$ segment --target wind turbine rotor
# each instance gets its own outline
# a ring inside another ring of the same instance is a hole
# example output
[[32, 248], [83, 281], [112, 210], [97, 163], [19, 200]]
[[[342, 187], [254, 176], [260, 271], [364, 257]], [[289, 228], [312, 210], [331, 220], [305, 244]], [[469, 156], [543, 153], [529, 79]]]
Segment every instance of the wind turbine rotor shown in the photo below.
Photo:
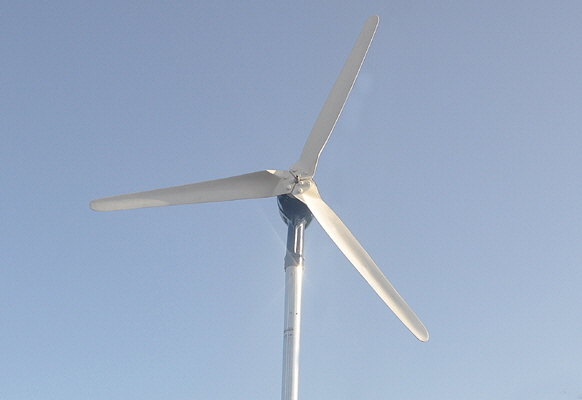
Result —
[[286, 223], [294, 224], [299, 219], [305, 219], [305, 227], [311, 220], [312, 214], [342, 252], [381, 298], [403, 323], [420, 341], [428, 340], [428, 331], [385, 277], [371, 258], [340, 219], [322, 199], [312, 178], [315, 172], [319, 157], [339, 117], [361, 67], [376, 30], [379, 20], [378, 16], [371, 16], [366, 21], [312, 128], [298, 161], [290, 167], [290, 171], [276, 170], [266, 170], [225, 178], [189, 184], [101, 198], [94, 200], [90, 203], [91, 210], [106, 211], [174, 205], [235, 200], [278, 196], [279, 206], [282, 216]]

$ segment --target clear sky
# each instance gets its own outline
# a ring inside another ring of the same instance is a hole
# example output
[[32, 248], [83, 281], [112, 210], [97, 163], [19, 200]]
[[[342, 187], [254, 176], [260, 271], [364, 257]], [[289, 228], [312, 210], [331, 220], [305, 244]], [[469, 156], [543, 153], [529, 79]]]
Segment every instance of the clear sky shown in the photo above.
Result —
[[87, 205], [92, 198], [194, 182], [267, 169], [286, 169], [298, 158], [309, 131], [367, 16], [378, 13], [381, 22], [356, 85], [322, 157], [315, 177], [324, 200], [337, 212], [427, 327], [432, 337], [425, 343], [417, 341], [364, 282], [315, 221], [307, 230], [300, 399], [574, 400], [582, 396], [582, 2], [578, 1], [356, 1], [135, 2], [3, 1], [0, 10], [0, 399], [276, 399], [280, 397], [284, 282], [283, 263], [286, 229], [273, 198], [104, 213], [92, 212]]

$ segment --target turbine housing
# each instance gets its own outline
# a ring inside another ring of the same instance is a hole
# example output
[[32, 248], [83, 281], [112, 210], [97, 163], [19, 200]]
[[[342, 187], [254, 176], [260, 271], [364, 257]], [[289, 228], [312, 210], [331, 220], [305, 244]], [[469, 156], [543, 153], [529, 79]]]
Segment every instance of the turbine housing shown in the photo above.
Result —
[[277, 196], [277, 201], [280, 214], [284, 222], [288, 225], [295, 226], [303, 222], [305, 223], [305, 228], [309, 225], [313, 218], [313, 215], [309, 209], [304, 203], [292, 196], [286, 194]]

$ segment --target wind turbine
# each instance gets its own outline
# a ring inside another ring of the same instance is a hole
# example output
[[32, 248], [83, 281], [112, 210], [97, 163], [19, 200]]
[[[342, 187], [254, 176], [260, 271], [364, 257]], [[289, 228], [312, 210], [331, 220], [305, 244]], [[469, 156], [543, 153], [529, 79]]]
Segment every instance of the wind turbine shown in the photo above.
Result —
[[421, 341], [428, 341], [428, 331], [386, 278], [368, 254], [340, 219], [321, 198], [313, 178], [317, 165], [319, 156], [333, 129], [356, 79], [379, 22], [379, 16], [371, 16], [366, 21], [355, 43], [316, 120], [298, 161], [287, 170], [266, 170], [209, 181], [100, 198], [90, 202], [90, 208], [97, 211], [106, 211], [233, 200], [270, 197], [277, 196], [280, 213], [288, 227], [287, 248], [285, 259], [285, 271], [286, 277], [282, 400], [297, 400], [298, 391], [299, 357], [302, 281], [304, 268], [303, 247], [304, 231], [314, 217], [341, 251], [386, 304], [410, 331]]

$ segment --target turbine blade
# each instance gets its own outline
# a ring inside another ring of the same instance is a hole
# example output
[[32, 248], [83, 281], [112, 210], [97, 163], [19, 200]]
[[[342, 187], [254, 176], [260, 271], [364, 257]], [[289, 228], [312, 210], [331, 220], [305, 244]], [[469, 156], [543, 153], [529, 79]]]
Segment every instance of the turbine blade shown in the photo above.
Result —
[[368, 254], [344, 224], [329, 206], [322, 200], [314, 183], [311, 181], [311, 186], [301, 194], [293, 193], [294, 196], [306, 204], [322, 227], [343, 253], [372, 288], [404, 324], [419, 340], [424, 341], [428, 340], [428, 332], [422, 323], [390, 283]]
[[329, 137], [339, 117], [361, 67], [376, 30], [379, 20], [379, 16], [371, 16], [366, 21], [353, 47], [320, 112], [303, 149], [299, 160], [291, 166], [290, 171], [303, 178], [311, 178], [315, 172], [319, 156]]
[[264, 170], [256, 172], [220, 179], [164, 188], [100, 198], [90, 202], [90, 208], [96, 211], [107, 211], [173, 205], [198, 203], [269, 197], [292, 192], [294, 178], [290, 172], [278, 170]]

